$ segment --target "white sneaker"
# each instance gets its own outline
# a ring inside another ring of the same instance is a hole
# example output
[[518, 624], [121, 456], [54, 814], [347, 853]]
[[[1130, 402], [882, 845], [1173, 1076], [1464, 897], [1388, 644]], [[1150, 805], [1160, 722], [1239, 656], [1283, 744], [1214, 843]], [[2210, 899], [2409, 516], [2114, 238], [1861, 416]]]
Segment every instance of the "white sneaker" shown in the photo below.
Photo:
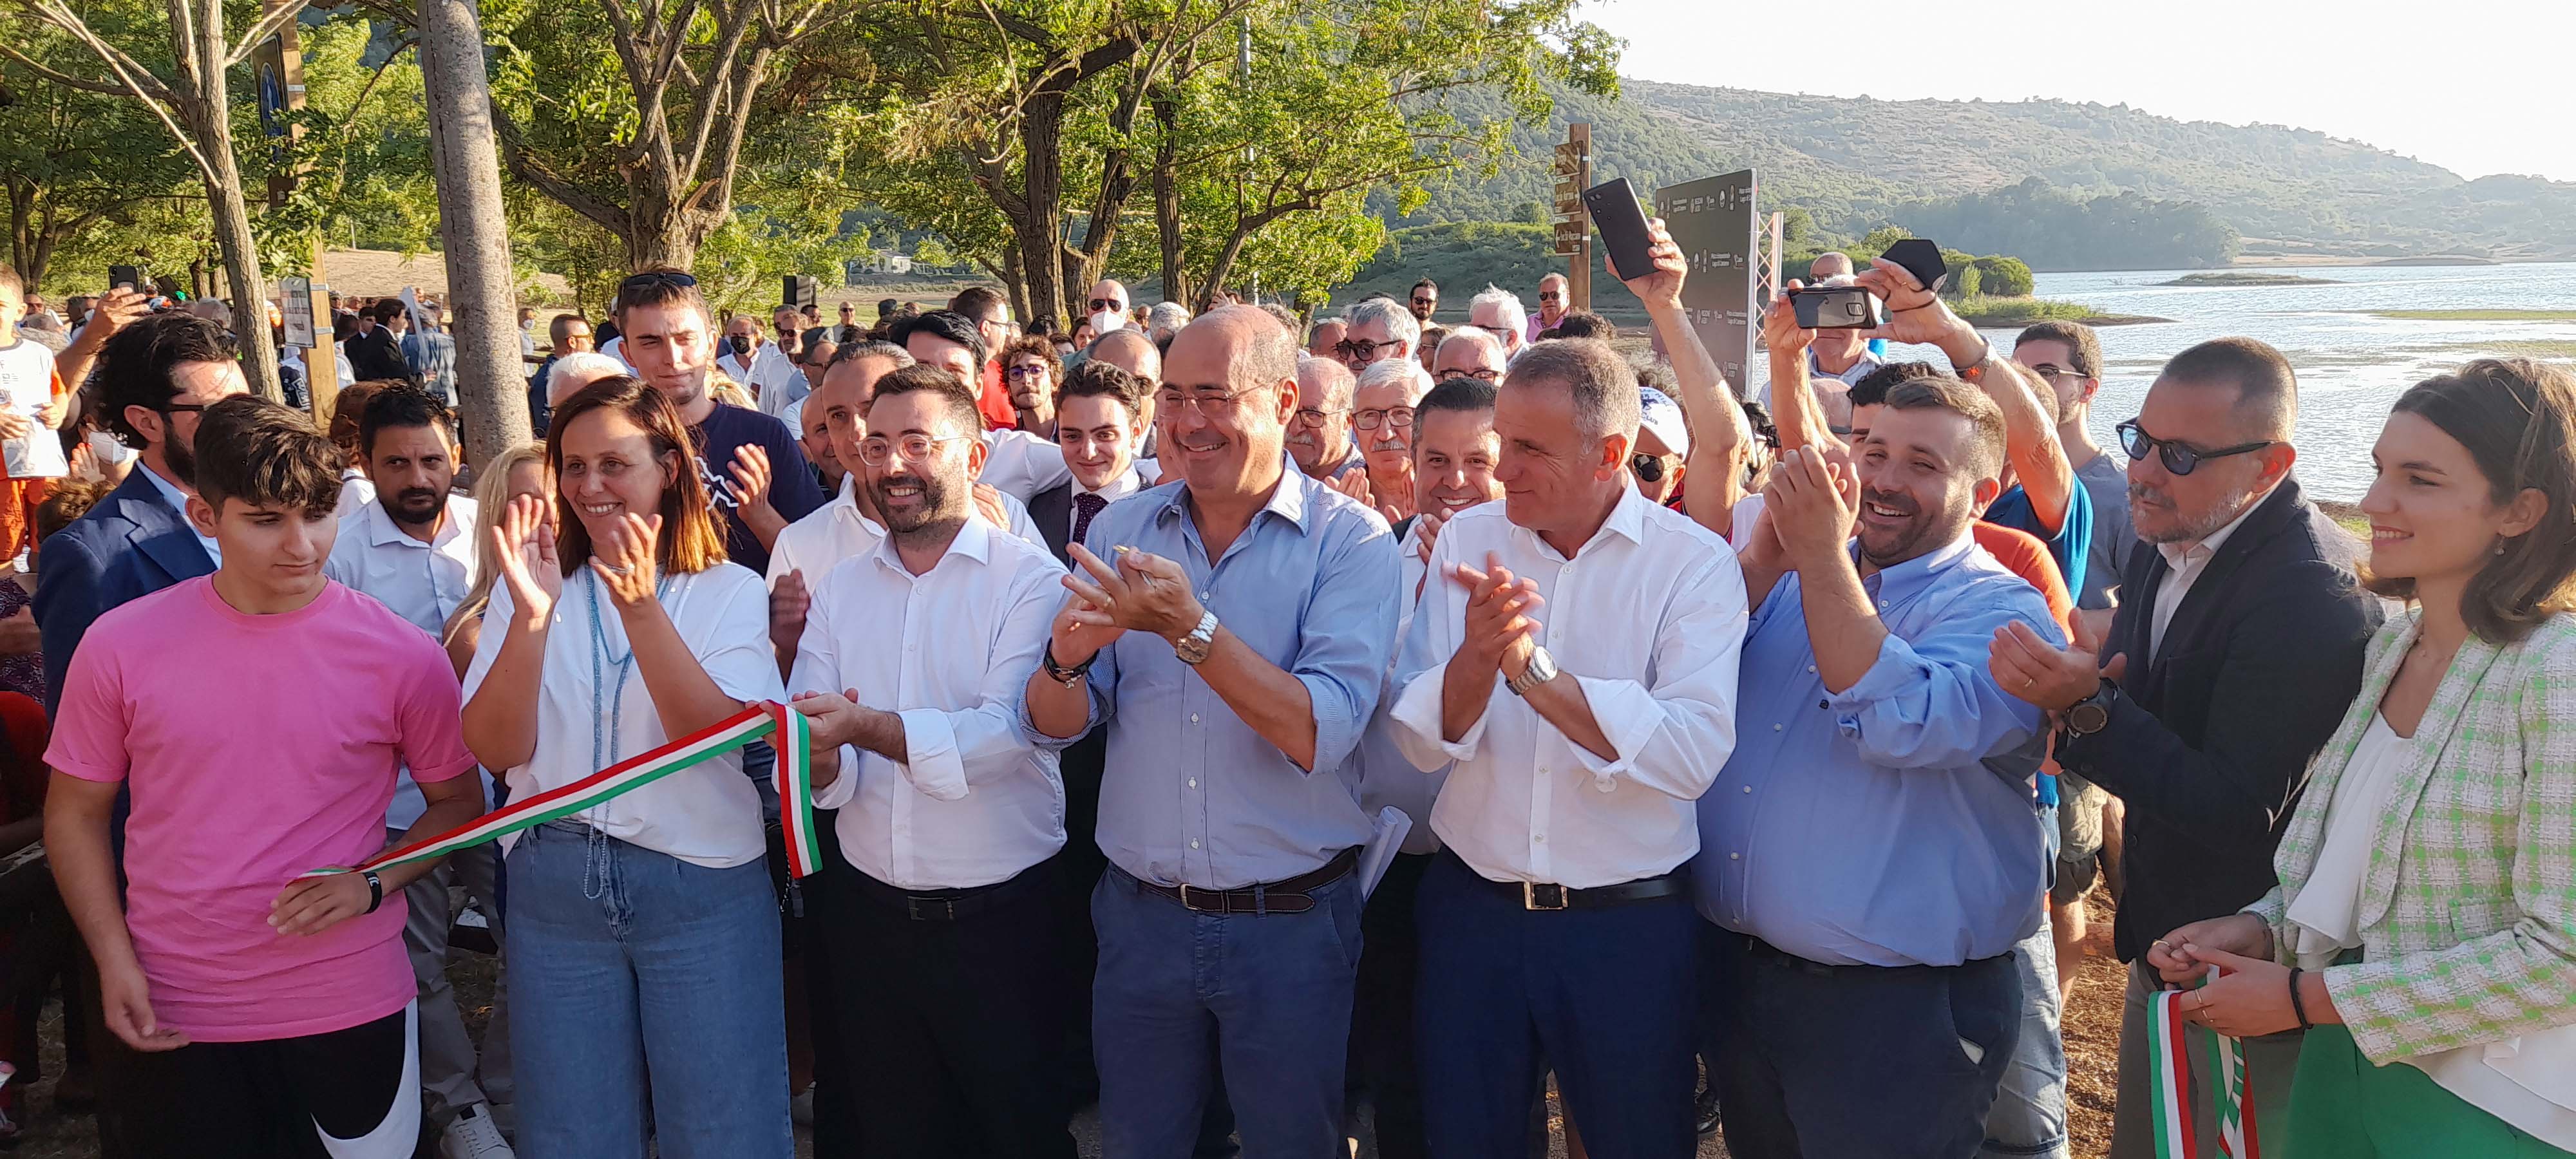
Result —
[[440, 1153], [442, 1159], [515, 1159], [515, 1153], [480, 1103], [463, 1110], [441, 1134]]

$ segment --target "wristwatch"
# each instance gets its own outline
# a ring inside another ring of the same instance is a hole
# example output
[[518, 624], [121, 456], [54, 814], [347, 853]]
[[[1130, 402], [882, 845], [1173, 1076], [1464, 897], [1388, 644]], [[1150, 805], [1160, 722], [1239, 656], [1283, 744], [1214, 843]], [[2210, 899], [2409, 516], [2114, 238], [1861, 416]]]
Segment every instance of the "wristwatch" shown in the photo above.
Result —
[[1516, 696], [1525, 696], [1530, 689], [1556, 678], [1560, 672], [1551, 655], [1543, 646], [1534, 646], [1529, 661], [1522, 674], [1505, 682], [1507, 689]]
[[1060, 664], [1054, 655], [1051, 642], [1046, 649], [1042, 662], [1046, 675], [1069, 689], [1082, 680], [1089, 669], [1097, 658], [1097, 654], [1078, 665], [1068, 667]]
[[1205, 611], [1195, 628], [1187, 635], [1174, 642], [1175, 656], [1183, 663], [1195, 666], [1204, 662], [1209, 656], [1215, 631], [1218, 625], [1218, 619], [1212, 611]]
[[2104, 679], [2093, 694], [2069, 707], [2064, 714], [2067, 731], [2076, 736], [2086, 736], [2099, 732], [2108, 725], [2110, 699], [2116, 694], [2117, 686]]

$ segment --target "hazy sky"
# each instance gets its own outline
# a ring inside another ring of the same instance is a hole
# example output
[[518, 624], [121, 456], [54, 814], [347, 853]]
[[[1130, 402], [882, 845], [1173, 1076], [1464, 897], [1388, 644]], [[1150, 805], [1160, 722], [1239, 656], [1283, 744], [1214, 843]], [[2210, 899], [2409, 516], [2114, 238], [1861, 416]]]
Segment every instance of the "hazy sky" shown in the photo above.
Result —
[[[2066, 0], [1939, 0], [1753, 4], [1738, 0], [1587, 0], [1585, 16], [1628, 41], [1622, 74], [1677, 83], [1891, 99], [2017, 100], [2034, 97], [2128, 105], [2175, 119], [2289, 125], [2358, 140], [2473, 177], [2504, 171], [2576, 182], [2576, 88], [2569, 87], [2564, 55], [2576, 41], [2576, 0], [2514, 0], [2426, 5], [2367, 0], [2155, 0], [2137, 5]], [[1772, 23], [1784, 11], [1813, 14], [1791, 29]]]

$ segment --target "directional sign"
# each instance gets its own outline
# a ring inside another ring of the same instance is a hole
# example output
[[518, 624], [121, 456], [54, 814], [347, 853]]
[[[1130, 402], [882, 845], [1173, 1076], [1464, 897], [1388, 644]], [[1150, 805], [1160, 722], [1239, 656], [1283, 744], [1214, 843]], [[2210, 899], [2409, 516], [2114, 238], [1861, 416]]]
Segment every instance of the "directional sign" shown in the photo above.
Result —
[[1684, 309], [1729, 382], [1743, 384], [1757, 318], [1755, 294], [1755, 173], [1749, 170], [1658, 188], [1654, 198], [1656, 209], [1688, 262], [1691, 275], [1684, 284]]

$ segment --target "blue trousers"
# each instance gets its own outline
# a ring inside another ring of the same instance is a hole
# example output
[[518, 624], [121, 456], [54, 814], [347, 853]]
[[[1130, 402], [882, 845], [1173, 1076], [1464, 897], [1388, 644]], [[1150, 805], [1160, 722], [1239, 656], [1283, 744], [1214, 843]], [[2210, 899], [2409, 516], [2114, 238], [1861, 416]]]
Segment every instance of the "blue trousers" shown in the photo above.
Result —
[[513, 895], [506, 933], [512, 995], [510, 1039], [517, 1070], [518, 1148], [545, 1159], [632, 1159], [645, 1153], [647, 1091], [660, 1155], [668, 1159], [785, 1159], [794, 1151], [789, 1127], [781, 944], [777, 902], [764, 864], [711, 870], [611, 838], [548, 825], [524, 831], [507, 857]]
[[2020, 976], [2011, 954], [1951, 967], [1836, 967], [1782, 959], [1738, 933], [1720, 930], [1710, 999], [1722, 1007], [1715, 1080], [1728, 1152], [1735, 1159], [1970, 1159], [1985, 1140], [1984, 1123], [2020, 1034]]
[[1100, 958], [1094, 985], [1093, 1040], [1099, 1077], [1104, 1159], [1185, 1159], [1191, 1154], [1219, 1065], [1247, 1159], [1316, 1159], [1345, 1147], [1342, 1117], [1347, 1046], [1357, 965], [1362, 946], [1360, 885], [1352, 875], [1313, 890], [1314, 908], [1299, 914], [1201, 914], [1139, 888], [1134, 878], [1112, 865], [1091, 895]]
[[1435, 1159], [1488, 1159], [1525, 1151], [1531, 1094], [1544, 1068], [1552, 1066], [1569, 1115], [1595, 1159], [1684, 1159], [1694, 1153], [1695, 1032], [1701, 979], [1695, 967], [1699, 921], [1686, 893], [1619, 906], [1536, 912], [1488, 888], [1456, 857], [1443, 854], [1425, 873], [1417, 908], [1421, 964], [1415, 996], [1426, 1138]]

